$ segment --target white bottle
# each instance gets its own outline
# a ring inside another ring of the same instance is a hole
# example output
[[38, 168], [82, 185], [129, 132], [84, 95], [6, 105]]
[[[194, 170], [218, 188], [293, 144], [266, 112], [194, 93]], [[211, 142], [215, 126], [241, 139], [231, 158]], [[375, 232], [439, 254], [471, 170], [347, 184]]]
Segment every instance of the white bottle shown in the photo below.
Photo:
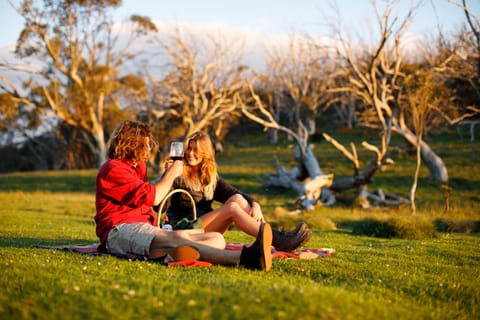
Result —
[[168, 216], [166, 215], [165, 214], [164, 222], [162, 226], [162, 229], [166, 231], [172, 231], [173, 229], [172, 225], [169, 222]]

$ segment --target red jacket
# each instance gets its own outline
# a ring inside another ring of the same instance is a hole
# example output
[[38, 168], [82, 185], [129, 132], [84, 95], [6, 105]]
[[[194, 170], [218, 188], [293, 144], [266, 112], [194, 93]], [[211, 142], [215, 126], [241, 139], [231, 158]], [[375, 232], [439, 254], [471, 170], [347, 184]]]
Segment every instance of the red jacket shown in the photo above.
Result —
[[132, 166], [129, 162], [120, 160], [108, 160], [102, 166], [99, 171], [97, 176], [95, 189], [96, 195], [96, 213], [95, 217], [96, 227], [96, 233], [102, 244], [105, 244], [109, 231], [115, 226], [122, 223], [129, 223], [146, 222], [156, 226], [156, 216], [152, 209], [155, 197], [155, 186], [148, 182], [147, 172], [147, 168], [145, 164], [140, 164], [136, 166]]

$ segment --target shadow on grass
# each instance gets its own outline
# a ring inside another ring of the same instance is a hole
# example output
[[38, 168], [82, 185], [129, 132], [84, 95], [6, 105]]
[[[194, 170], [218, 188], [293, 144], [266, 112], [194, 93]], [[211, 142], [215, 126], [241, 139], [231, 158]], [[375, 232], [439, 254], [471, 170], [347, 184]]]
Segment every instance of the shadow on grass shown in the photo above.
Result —
[[[454, 190], [460, 191], [464, 191], [477, 190], [480, 185], [480, 181], [470, 180], [468, 180], [463, 178], [459, 178], [453, 177], [455, 178], [451, 178], [449, 182], [449, 185], [452, 189], [454, 193], [456, 191]], [[480, 197], [477, 197], [476, 200], [480, 200]]]
[[439, 232], [448, 233], [480, 233], [480, 220], [465, 220], [457, 221], [449, 219], [436, 219], [433, 223]]
[[[352, 229], [346, 228], [340, 228], [342, 229], [331, 230], [327, 232], [329, 232], [337, 234], [347, 235], [351, 235], [352, 233]], [[326, 232], [324, 231], [323, 231], [321, 232]]]
[[73, 245], [90, 244], [95, 243], [95, 241], [84, 239], [77, 239], [65, 238], [55, 239], [39, 238], [17, 237], [0, 237], [0, 247], [7, 248], [34, 248], [35, 246], [42, 245], [52, 246], [63, 245]]
[[0, 191], [23, 191], [27, 192], [38, 191], [63, 192], [82, 192], [93, 193], [95, 184], [96, 175], [96, 171], [92, 170], [88, 170], [80, 171], [55, 171], [45, 172], [43, 171], [37, 172], [6, 174], [0, 174]]

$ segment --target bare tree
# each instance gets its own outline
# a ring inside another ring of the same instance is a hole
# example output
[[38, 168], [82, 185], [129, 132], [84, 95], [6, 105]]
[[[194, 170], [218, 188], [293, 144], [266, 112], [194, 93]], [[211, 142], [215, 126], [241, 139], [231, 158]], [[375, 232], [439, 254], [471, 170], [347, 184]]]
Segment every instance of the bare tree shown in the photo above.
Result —
[[[377, 16], [378, 36], [376, 43], [362, 47], [346, 39], [342, 30], [338, 26], [335, 30], [339, 45], [337, 52], [343, 62], [339, 67], [345, 69], [345, 78], [349, 79], [348, 85], [335, 88], [331, 92], [339, 92], [352, 93], [361, 100], [365, 108], [361, 113], [360, 118], [363, 126], [377, 127], [384, 132], [393, 132], [399, 134], [409, 143], [413, 145], [417, 144], [418, 138], [405, 119], [405, 115], [402, 111], [401, 102], [398, 98], [401, 94], [404, 71], [402, 44], [404, 33], [407, 29], [416, 9], [421, 3], [409, 9], [407, 13], [402, 17], [394, 15], [394, 10], [398, 2], [394, 1], [388, 1], [385, 9], [381, 14], [374, 3], [374, 7]], [[422, 158], [429, 169], [431, 178], [444, 182], [448, 181], [447, 169], [443, 161], [431, 148], [425, 141], [420, 141]], [[360, 52], [354, 48], [360, 47], [364, 50]], [[391, 138], [387, 137], [388, 143]]]
[[266, 90], [273, 93], [272, 108], [277, 121], [282, 115], [289, 120], [287, 126], [297, 134], [306, 144], [310, 136], [314, 134], [316, 129], [316, 117], [321, 107], [328, 102], [325, 93], [330, 84], [333, 64], [330, 63], [327, 54], [327, 49], [321, 40], [308, 37], [300, 37], [292, 35], [285, 47], [278, 46], [272, 49], [268, 55], [267, 62], [266, 82], [268, 83]]
[[[335, 104], [340, 105], [352, 103], [353, 99], [341, 90], [333, 90], [334, 83], [348, 79], [334, 63], [336, 59], [331, 56], [332, 52], [331, 47], [312, 38], [303, 38], [299, 39], [291, 37], [287, 50], [278, 50], [269, 56], [268, 87], [273, 93], [273, 106], [266, 106], [251, 86], [253, 102], [243, 104], [242, 112], [250, 119], [260, 124], [266, 128], [283, 131], [295, 140], [297, 147], [295, 155], [298, 165], [289, 173], [278, 164], [277, 174], [268, 177], [263, 183], [267, 185], [281, 186], [295, 189], [299, 194], [298, 202], [305, 208], [309, 210], [320, 202], [326, 205], [331, 205], [335, 203], [335, 197], [333, 192], [339, 192], [352, 188], [366, 189], [363, 187], [372, 181], [373, 175], [381, 168], [390, 163], [392, 152], [387, 152], [388, 142], [388, 137], [384, 135], [380, 149], [366, 142], [362, 143], [367, 149], [375, 153], [374, 159], [361, 171], [357, 155], [344, 152], [345, 148], [328, 135], [323, 136], [335, 146], [354, 163], [354, 172], [351, 177], [333, 180], [333, 175], [323, 173], [308, 141], [310, 136], [315, 130], [309, 130], [308, 122], [315, 126], [315, 118], [321, 109], [325, 110]], [[280, 123], [281, 113], [290, 120], [285, 124]]]
[[333, 174], [324, 174], [321, 169], [310, 145], [306, 145], [304, 138], [288, 127], [280, 124], [275, 117], [255, 92], [252, 85], [249, 85], [254, 103], [242, 103], [242, 111], [246, 117], [268, 129], [278, 130], [286, 133], [294, 139], [297, 147], [295, 155], [298, 165], [289, 172], [277, 161], [277, 173], [267, 176], [264, 182], [264, 186], [274, 186], [295, 189], [299, 196], [296, 202], [307, 210], [312, 210], [317, 204], [332, 205], [336, 202], [335, 194], [352, 188], [361, 189], [361, 197], [365, 198], [365, 202], [371, 199], [389, 205], [396, 205], [409, 202], [405, 199], [394, 195], [389, 195], [389, 200], [383, 195], [374, 194], [366, 192], [366, 185], [372, 182], [374, 174], [388, 165], [393, 163], [392, 156], [398, 150], [387, 150], [386, 135], [383, 135], [380, 148], [365, 141], [362, 144], [364, 148], [374, 153], [374, 159], [361, 170], [355, 145], [353, 143], [351, 153], [333, 138], [324, 133], [324, 138], [335, 146], [346, 157], [352, 162], [354, 171], [352, 177], [338, 178], [334, 179]]
[[278, 130], [286, 133], [295, 140], [297, 146], [295, 155], [298, 165], [289, 173], [277, 162], [277, 174], [269, 176], [264, 182], [265, 185], [272, 186], [279, 186], [287, 188], [292, 188], [298, 192], [299, 196], [297, 201], [300, 205], [308, 210], [312, 210], [322, 195], [324, 204], [333, 204], [336, 200], [326, 187], [330, 186], [333, 180], [333, 174], [325, 174], [321, 171], [320, 167], [311, 147], [307, 143], [305, 136], [297, 134], [294, 130], [280, 124], [270, 110], [265, 106], [260, 97], [255, 91], [252, 84], [249, 85], [251, 95], [253, 102], [244, 100], [238, 94], [237, 97], [241, 104], [243, 114], [251, 120], [261, 125], [266, 129]]
[[153, 84], [156, 99], [151, 103], [150, 107], [157, 116], [157, 120], [165, 117], [169, 117], [178, 123], [178, 130], [183, 136], [187, 136], [196, 131], [210, 131], [215, 137], [216, 143], [221, 142], [225, 134], [241, 115], [238, 103], [234, 98], [235, 94], [246, 88], [245, 74], [249, 70], [241, 64], [243, 45], [241, 41], [229, 39], [225, 36], [209, 34], [204, 39], [188, 30], [184, 31], [177, 27], [167, 38], [158, 40], [166, 56], [168, 63], [164, 68], [168, 70], [166, 76]]
[[462, 0], [461, 5], [466, 17], [469, 33], [465, 38], [466, 45], [467, 49], [469, 47], [474, 50], [467, 50], [467, 52], [471, 52], [472, 60], [477, 63], [474, 63], [476, 66], [476, 82], [472, 82], [472, 87], [474, 87], [478, 98], [480, 98], [480, 17], [476, 16], [470, 8], [466, 0]]
[[435, 82], [435, 74], [428, 70], [424, 73], [419, 70], [414, 74], [409, 75], [405, 80], [403, 84], [406, 88], [404, 102], [405, 110], [411, 120], [414, 131], [417, 137], [417, 142], [415, 146], [416, 154], [416, 165], [412, 184], [410, 192], [410, 210], [414, 216], [416, 212], [416, 205], [415, 200], [422, 159], [421, 156], [421, 145], [428, 120], [433, 114], [434, 106], [440, 104], [443, 98], [441, 93], [442, 89], [442, 83]]
[[[374, 173], [383, 166], [391, 162], [391, 154], [388, 150], [390, 135], [392, 131], [400, 134], [412, 144], [417, 143], [417, 138], [407, 125], [399, 98], [403, 75], [402, 70], [402, 57], [401, 42], [403, 33], [406, 29], [413, 15], [414, 7], [410, 9], [403, 20], [391, 14], [395, 3], [388, 2], [385, 11], [381, 14], [377, 11], [379, 34], [379, 38], [375, 44], [362, 47], [351, 41], [347, 41], [340, 28], [336, 29], [337, 42], [335, 47], [338, 59], [332, 60], [338, 63], [335, 68], [343, 73], [342, 75], [329, 71], [330, 79], [338, 80], [336, 88], [330, 85], [322, 89], [334, 95], [331, 101], [335, 101], [340, 95], [346, 95], [352, 97], [348, 101], [361, 101], [365, 108], [360, 115], [364, 125], [379, 128], [383, 134], [380, 148], [364, 142], [364, 147], [376, 154], [375, 159], [360, 173], [359, 162], [355, 152], [351, 153], [333, 139], [325, 135], [328, 141], [332, 142], [354, 165], [354, 173], [351, 178], [343, 179], [338, 179], [326, 188], [327, 203], [332, 203], [333, 196], [330, 191], [339, 191], [356, 187], [365, 190], [365, 185], [369, 183]], [[246, 116], [266, 127], [280, 129], [290, 134], [297, 142], [299, 148], [298, 157], [300, 164], [295, 173], [285, 177], [298, 179], [302, 177], [302, 172], [307, 172], [310, 179], [314, 179], [319, 176], [324, 176], [319, 167], [318, 163], [307, 144], [305, 129], [295, 131], [279, 124], [276, 117], [266, 108], [262, 106], [257, 96], [256, 101], [257, 115], [249, 108], [245, 106], [242, 110]], [[425, 142], [421, 141], [422, 154], [433, 175], [441, 180], [448, 179], [445, 166], [442, 161]], [[287, 85], [279, 88], [290, 88], [292, 92], [303, 92], [296, 87]], [[287, 77], [286, 84], [296, 83]], [[310, 204], [314, 204], [314, 199], [308, 199]], [[354, 50], [361, 47], [363, 51]], [[302, 128], [301, 121], [297, 127]], [[320, 69], [314, 69], [318, 74]], [[346, 78], [348, 81], [338, 81]], [[404, 198], [399, 201], [405, 203]]]
[[463, 0], [461, 1], [449, 1], [464, 11], [465, 17], [465, 25], [459, 30], [452, 34], [444, 34], [440, 28], [439, 36], [436, 43], [436, 47], [431, 50], [434, 54], [429, 54], [425, 49], [424, 56], [428, 57], [429, 62], [433, 60], [448, 57], [443, 64], [434, 69], [444, 77], [440, 80], [451, 90], [449, 102], [435, 108], [445, 121], [452, 125], [456, 124], [463, 125], [470, 125], [471, 136], [471, 140], [474, 141], [474, 126], [480, 124], [478, 117], [480, 110], [478, 101], [480, 100], [480, 18], [474, 14], [467, 1]]
[[[98, 166], [104, 162], [106, 153], [104, 124], [109, 115], [117, 113], [122, 109], [120, 97], [129, 83], [121, 81], [128, 75], [127, 63], [132, 61], [136, 54], [130, 50], [134, 41], [150, 31], [156, 31], [156, 27], [147, 17], [132, 16], [128, 37], [120, 39], [114, 32], [115, 26], [109, 12], [121, 4], [119, 0], [85, 1], [46, 1], [24, 0], [22, 4], [15, 9], [24, 20], [25, 24], [18, 40], [15, 53], [18, 58], [23, 59], [29, 58], [37, 61], [37, 67], [33, 75], [23, 85], [26, 93], [13, 83], [4, 77], [0, 78], [0, 88], [14, 100], [14, 108], [23, 108], [22, 113], [29, 113], [40, 121], [46, 117], [54, 117], [59, 121], [77, 130], [87, 149], [96, 157]], [[12, 65], [2, 65], [12, 71]]]
[[[295, 157], [298, 165], [287, 175], [285, 169], [278, 164], [278, 175], [269, 177], [263, 184], [270, 185], [290, 186], [296, 190], [300, 196], [299, 201], [304, 208], [311, 209], [317, 203], [321, 193], [325, 204], [334, 202], [334, 197], [326, 187], [332, 183], [333, 175], [323, 173], [309, 143], [310, 138], [316, 131], [316, 119], [322, 106], [326, 108], [329, 102], [325, 93], [329, 87], [334, 73], [332, 70], [333, 66], [328, 56], [329, 51], [326, 43], [321, 39], [316, 39], [312, 37], [301, 37], [292, 35], [285, 47], [278, 46], [271, 49], [268, 55], [267, 71], [261, 85], [267, 84], [265, 90], [273, 95], [269, 104], [265, 105], [257, 94], [252, 92], [259, 115], [255, 115], [255, 110], [244, 106], [243, 113], [249, 118], [274, 132], [282, 131], [295, 140], [297, 146]], [[288, 120], [282, 124], [281, 118]], [[305, 183], [299, 184], [298, 180]]]

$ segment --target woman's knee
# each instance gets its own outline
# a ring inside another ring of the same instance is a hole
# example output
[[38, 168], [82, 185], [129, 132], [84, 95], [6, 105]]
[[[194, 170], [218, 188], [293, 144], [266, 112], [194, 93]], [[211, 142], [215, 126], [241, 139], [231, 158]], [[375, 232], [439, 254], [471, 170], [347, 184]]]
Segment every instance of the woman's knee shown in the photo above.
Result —
[[238, 202], [234, 201], [230, 201], [226, 203], [225, 203], [224, 207], [229, 213], [234, 214], [241, 213], [239, 212], [243, 211], [243, 210], [241, 206]]
[[237, 194], [232, 195], [227, 201], [226, 203], [236, 203], [241, 205], [245, 200], [242, 195], [237, 193]]

